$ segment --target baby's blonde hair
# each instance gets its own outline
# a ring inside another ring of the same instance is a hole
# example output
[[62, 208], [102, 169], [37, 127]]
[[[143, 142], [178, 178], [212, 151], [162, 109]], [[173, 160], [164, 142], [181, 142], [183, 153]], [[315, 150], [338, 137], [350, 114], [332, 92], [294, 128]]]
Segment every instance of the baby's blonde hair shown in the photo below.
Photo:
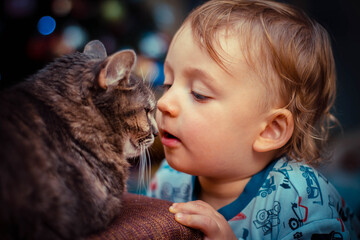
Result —
[[294, 131], [292, 137], [285, 146], [280, 149], [279, 155], [286, 154], [297, 160], [305, 160], [310, 164], [317, 165], [322, 158], [323, 148], [329, 134], [329, 128], [336, 119], [330, 112], [334, 102], [336, 91], [336, 79], [335, 66], [330, 39], [326, 30], [318, 23], [310, 18], [303, 12], [289, 5], [266, 0], [211, 0], [193, 10], [184, 23], [190, 23], [194, 37], [200, 45], [205, 48], [211, 57], [226, 71], [225, 58], [216, 49], [217, 32], [224, 29], [235, 31], [239, 36], [239, 42], [247, 61], [261, 77], [271, 94], [279, 97], [285, 103], [285, 107], [294, 115]]

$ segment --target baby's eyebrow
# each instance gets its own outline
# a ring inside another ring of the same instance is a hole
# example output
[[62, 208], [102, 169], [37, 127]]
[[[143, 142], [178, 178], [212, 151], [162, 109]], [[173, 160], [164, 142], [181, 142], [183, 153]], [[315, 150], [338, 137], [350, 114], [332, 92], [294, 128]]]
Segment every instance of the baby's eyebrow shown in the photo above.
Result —
[[[215, 91], [219, 84], [221, 85], [217, 79], [212, 76], [204, 70], [203, 69], [191, 66], [186, 66], [185, 68], [181, 70], [181, 74], [182, 74], [188, 78], [192, 79], [196, 79], [201, 81], [211, 89]], [[166, 60], [165, 59], [164, 65], [164, 69], [166, 69], [170, 74], [174, 74], [173, 69], [170, 63]]]
[[206, 83], [211, 84], [211, 85], [216, 83], [215, 77], [214, 79], [210, 74], [209, 74], [205, 71], [201, 69], [197, 68], [195, 68], [190, 66], [185, 68], [185, 74], [190, 77], [194, 77], [198, 78]]

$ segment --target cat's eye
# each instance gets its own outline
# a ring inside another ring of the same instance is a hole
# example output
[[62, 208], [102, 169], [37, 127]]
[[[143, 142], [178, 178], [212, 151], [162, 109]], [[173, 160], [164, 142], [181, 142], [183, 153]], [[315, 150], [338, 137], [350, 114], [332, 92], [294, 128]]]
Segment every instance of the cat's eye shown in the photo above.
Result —
[[158, 86], [157, 89], [161, 95], [165, 95], [163, 94], [165, 93], [170, 89], [172, 85], [170, 84], [165, 84]]
[[154, 108], [147, 108], [149, 107], [145, 108], [144, 109], [147, 115], [148, 114], [150, 114], [148, 113], [152, 114], [154, 110]]
[[162, 86], [162, 90], [165, 91], [169, 90], [170, 89], [172, 85], [170, 84], [163, 84]]

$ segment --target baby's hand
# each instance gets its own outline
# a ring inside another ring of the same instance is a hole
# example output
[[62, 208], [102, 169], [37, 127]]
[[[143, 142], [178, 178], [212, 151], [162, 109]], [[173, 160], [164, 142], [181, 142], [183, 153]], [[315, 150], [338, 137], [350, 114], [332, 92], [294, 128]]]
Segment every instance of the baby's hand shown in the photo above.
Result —
[[186, 226], [193, 228], [198, 229], [203, 232], [206, 240], [217, 239], [237, 239], [226, 219], [212, 207], [204, 201], [197, 200], [199, 201], [195, 201], [184, 203], [175, 203], [169, 208], [170, 212], [175, 213], [175, 219], [180, 223]]

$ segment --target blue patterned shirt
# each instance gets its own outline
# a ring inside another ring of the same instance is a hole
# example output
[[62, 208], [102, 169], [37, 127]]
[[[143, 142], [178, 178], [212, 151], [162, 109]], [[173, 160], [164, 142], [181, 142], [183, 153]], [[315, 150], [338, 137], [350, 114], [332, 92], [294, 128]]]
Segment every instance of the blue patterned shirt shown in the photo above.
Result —
[[[226, 218], [238, 239], [357, 239], [360, 235], [354, 229], [359, 231], [360, 225], [357, 217], [353, 214], [332, 184], [320, 173], [313, 168], [301, 162], [289, 161], [286, 156], [272, 162], [264, 169], [252, 177], [239, 197], [234, 201], [218, 210]], [[174, 202], [186, 202], [196, 200], [200, 186], [196, 176], [189, 175], [172, 169], [165, 159], [152, 181], [147, 192], [147, 196], [168, 200]]]

